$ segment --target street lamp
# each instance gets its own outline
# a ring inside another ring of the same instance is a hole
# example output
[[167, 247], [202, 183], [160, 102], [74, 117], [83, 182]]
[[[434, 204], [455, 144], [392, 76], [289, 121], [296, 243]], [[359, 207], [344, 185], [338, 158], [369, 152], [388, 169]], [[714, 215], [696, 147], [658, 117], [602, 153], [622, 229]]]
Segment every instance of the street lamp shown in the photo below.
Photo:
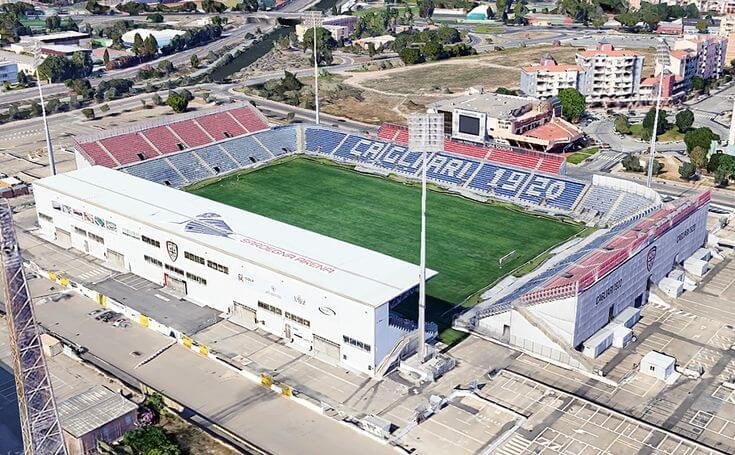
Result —
[[304, 14], [304, 22], [307, 27], [313, 29], [313, 47], [314, 69], [314, 75], [315, 79], [314, 86], [315, 110], [316, 113], [315, 118], [315, 122], [317, 125], [320, 123], [319, 110], [318, 79], [317, 41], [317, 28], [322, 26], [322, 15], [321, 11], [306, 11]]
[[51, 141], [50, 133], [47, 120], [44, 100], [42, 90], [40, 77], [38, 69], [41, 63], [41, 55], [39, 47], [37, 45], [33, 47], [34, 62], [35, 72], [39, 94], [40, 102], [42, 113], [48, 157], [50, 171], [50, 175], [56, 175], [56, 168], [53, 147]]
[[649, 189], [652, 185], [652, 181], [654, 160], [656, 144], [658, 122], [664, 76], [670, 61], [670, 49], [666, 41], [662, 38], [657, 47], [657, 53], [656, 58], [657, 66], [661, 66], [660, 78], [659, 80], [653, 128], [650, 143], [650, 153], [648, 162], [647, 185]]
[[426, 277], [426, 181], [427, 155], [443, 150], [444, 140], [444, 118], [442, 114], [430, 114], [414, 114], [409, 117], [409, 131], [408, 150], [422, 153], [421, 202], [421, 222], [419, 288], [418, 313], [418, 342], [417, 355], [419, 363], [423, 363], [426, 357], [425, 338]]

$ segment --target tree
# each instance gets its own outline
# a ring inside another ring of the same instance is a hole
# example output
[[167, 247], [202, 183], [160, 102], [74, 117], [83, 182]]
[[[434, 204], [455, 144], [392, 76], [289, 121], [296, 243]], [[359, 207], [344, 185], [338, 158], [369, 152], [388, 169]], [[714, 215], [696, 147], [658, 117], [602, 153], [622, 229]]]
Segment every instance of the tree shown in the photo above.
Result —
[[213, 0], [203, 0], [201, 3], [202, 10], [206, 13], [221, 13], [225, 11], [227, 7], [223, 3]]
[[63, 56], [55, 55], [50, 55], [39, 65], [38, 69], [39, 77], [43, 80], [47, 80], [53, 82], [61, 82], [74, 77], [74, 70], [72, 62]]
[[703, 92], [706, 88], [707, 85], [705, 80], [702, 78], [698, 76], [693, 76], [692, 78], [691, 85], [692, 89], [698, 92]]
[[631, 172], [642, 172], [644, 168], [640, 163], [640, 161], [638, 157], [631, 155], [633, 154], [629, 154], [622, 159], [621, 163], [625, 170]]
[[578, 121], [584, 113], [586, 109], [586, 103], [585, 98], [576, 88], [565, 88], [560, 90], [557, 96], [561, 102], [562, 110], [562, 114], [568, 121]]
[[422, 50], [424, 55], [426, 59], [431, 60], [439, 60], [444, 58], [444, 49], [441, 43], [435, 41], [431, 41], [423, 46]]
[[198, 56], [196, 54], [192, 54], [191, 58], [190, 59], [190, 64], [193, 69], [197, 69], [198, 68], [200, 63], [199, 60]]
[[74, 74], [73, 76], [77, 78], [83, 79], [89, 77], [92, 73], [94, 65], [89, 53], [79, 51], [81, 52], [74, 52], [72, 56], [71, 62], [73, 66], [72, 70]]
[[700, 33], [707, 33], [708, 28], [709, 24], [707, 20], [705, 19], [701, 19], [697, 21], [695, 26], [699, 34]]
[[132, 50], [135, 55], [142, 55], [144, 52], [144, 42], [142, 36], [138, 33], [137, 32], [134, 36], [133, 47], [132, 45]]
[[30, 83], [30, 81], [28, 75], [23, 71], [19, 71], [17, 77], [17, 84], [22, 87], [27, 87]]
[[155, 37], [150, 33], [145, 39], [143, 43], [143, 48], [144, 50], [143, 55], [148, 57], [152, 57], [157, 54], [159, 49], [157, 41]]
[[707, 165], [708, 161], [708, 154], [707, 149], [703, 148], [699, 146], [695, 146], [689, 153], [690, 161], [693, 166], [697, 169], [705, 169]]
[[46, 29], [49, 31], [56, 31], [61, 29], [61, 21], [58, 15], [54, 15], [52, 16], [46, 17], [45, 22]]
[[683, 162], [679, 167], [678, 171], [681, 178], [688, 181], [693, 179], [696, 174], [696, 169], [694, 165], [688, 162]]
[[110, 61], [109, 50], [107, 49], [106, 48], [103, 54], [103, 62], [105, 65], [106, 66], [108, 65]]
[[622, 134], [630, 134], [630, 125], [629, 120], [627, 116], [623, 114], [619, 114], [615, 116], [614, 125], [616, 131]]
[[110, 108], [108, 104], [104, 104], [100, 106], [100, 110], [103, 112], [107, 112], [111, 109]]
[[399, 52], [399, 56], [403, 63], [407, 65], [417, 64], [423, 62], [423, 56], [419, 49], [413, 48], [407, 48], [409, 47], [403, 49]]
[[722, 188], [726, 187], [729, 183], [729, 179], [731, 174], [726, 167], [721, 165], [716, 170], [714, 174], [714, 182], [716, 186]]
[[134, 454], [143, 454], [150, 455], [154, 454], [177, 455], [180, 453], [180, 449], [169, 437], [163, 428], [155, 426], [144, 426], [146, 427], [135, 428], [127, 432], [123, 437], [123, 443], [131, 449]]
[[714, 173], [718, 168], [722, 167], [728, 170], [730, 175], [733, 175], [735, 172], [735, 157], [721, 152], [718, 152], [711, 155], [707, 164], [706, 168], [709, 173]]
[[698, 146], [702, 148], [706, 151], [708, 151], [712, 141], [717, 141], [720, 139], [718, 135], [714, 133], [707, 127], [702, 127], [688, 131], [684, 136], [684, 140], [688, 151], [691, 151]]
[[700, 16], [698, 8], [695, 3], [688, 3], [685, 8], [686, 16], [687, 18], [694, 19], [698, 18]]
[[171, 107], [174, 112], [178, 113], [182, 113], [186, 111], [188, 106], [188, 100], [183, 96], [179, 94], [174, 92], [169, 95], [165, 103], [170, 107]]
[[694, 120], [694, 115], [692, 111], [687, 109], [676, 114], [675, 121], [676, 125], [680, 133], [685, 133], [692, 127]]
[[514, 96], [518, 94], [515, 90], [504, 88], [506, 87], [498, 87], [495, 91], [495, 93], [503, 95], [510, 95]]
[[91, 97], [94, 92], [88, 79], [72, 79], [66, 81], [65, 84], [73, 93], [82, 97], [86, 99]]
[[147, 20], [153, 23], [162, 23], [164, 19], [163, 15], [159, 13], [151, 13], [153, 14], [148, 14], [146, 18]]
[[[654, 107], [647, 112], [642, 123], [644, 134], [642, 139], [650, 139], [653, 133], [654, 122], [656, 115], [656, 108]], [[668, 121], [666, 119], [667, 114], [664, 109], [660, 109], [658, 115], [658, 122], [656, 126], [656, 136], [663, 134], [667, 130], [669, 129]]]
[[85, 108], [81, 110], [82, 114], [89, 120], [93, 120], [95, 117], [95, 113], [93, 109], [94, 108]]

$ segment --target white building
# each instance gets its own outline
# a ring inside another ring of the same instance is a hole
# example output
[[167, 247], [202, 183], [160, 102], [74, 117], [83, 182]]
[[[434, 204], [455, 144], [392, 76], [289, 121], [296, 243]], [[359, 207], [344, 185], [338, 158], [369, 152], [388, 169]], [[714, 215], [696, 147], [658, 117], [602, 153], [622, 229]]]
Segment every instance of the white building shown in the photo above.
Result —
[[582, 68], [577, 65], [559, 65], [553, 57], [547, 53], [540, 61], [538, 65], [522, 67], [521, 72], [520, 88], [523, 93], [530, 96], [543, 99], [558, 95], [560, 90], [566, 88], [578, 88], [579, 79]]
[[579, 91], [585, 96], [588, 103], [624, 103], [637, 101], [643, 69], [644, 56], [637, 51], [615, 49], [611, 43], [600, 43], [593, 49], [580, 52], [576, 56], [576, 64], [582, 68], [579, 83]]
[[132, 47], [134, 43], [135, 35], [139, 34], [144, 41], [150, 34], [155, 38], [159, 49], [169, 44], [175, 36], [179, 36], [184, 34], [184, 31], [171, 29], [158, 30], [138, 28], [129, 31], [123, 34], [122, 37], [123, 44], [128, 47]]
[[13, 62], [5, 61], [0, 61], [0, 84], [1, 84], [7, 81], [13, 84], [17, 82], [18, 71], [18, 67], [17, 63]]
[[649, 351], [641, 360], [639, 370], [642, 373], [656, 378], [662, 381], [668, 381], [675, 372], [675, 358], [655, 351]]
[[[372, 251], [107, 168], [96, 166], [38, 180], [33, 184], [41, 235], [64, 247], [71, 247], [107, 261], [114, 268], [128, 271], [164, 286], [167, 292], [230, 314], [231, 321], [252, 329], [256, 327], [281, 337], [293, 348], [331, 363], [372, 375], [380, 375], [402, 351], [414, 349], [417, 331], [411, 323], [391, 315], [390, 307], [414, 292], [418, 285], [418, 266]], [[429, 271], [429, 278], [437, 273]]]

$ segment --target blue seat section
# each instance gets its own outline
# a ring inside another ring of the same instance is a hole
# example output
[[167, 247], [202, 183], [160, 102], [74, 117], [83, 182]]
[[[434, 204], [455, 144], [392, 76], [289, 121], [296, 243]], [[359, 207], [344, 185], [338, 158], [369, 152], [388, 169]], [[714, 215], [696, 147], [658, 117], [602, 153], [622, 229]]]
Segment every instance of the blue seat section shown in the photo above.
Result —
[[218, 167], [221, 173], [232, 171], [241, 167], [238, 163], [231, 158], [217, 145], [211, 145], [195, 150], [194, 152], [212, 167]]
[[633, 193], [628, 193], [624, 193], [619, 205], [615, 209], [612, 213], [609, 214], [609, 220], [612, 222], [617, 222], [627, 217], [639, 212], [651, 204], [651, 201], [643, 196]]
[[[374, 141], [360, 137], [361, 136], [350, 135], [345, 140], [334, 152], [333, 155], [348, 160], [369, 162], [377, 156], [382, 150], [386, 144], [378, 141]], [[363, 160], [359, 160], [362, 156]]]
[[273, 155], [278, 156], [297, 151], [296, 138], [296, 126], [286, 126], [284, 127], [276, 128], [259, 132], [254, 135]]
[[473, 159], [461, 158], [457, 156], [445, 154], [440, 152], [434, 155], [429, 159], [427, 167], [427, 179], [431, 179], [436, 181], [453, 184], [461, 186], [471, 177], [480, 164], [477, 160]]
[[392, 170], [396, 172], [408, 175], [416, 175], [421, 169], [421, 165], [423, 161], [421, 152], [410, 152], [406, 147], [395, 145], [390, 145], [380, 157], [378, 161], [379, 165]]
[[556, 178], [546, 175], [540, 175], [536, 174], [531, 177], [531, 179], [520, 195], [521, 199], [535, 204], [549, 206], [566, 210], [570, 210], [585, 187], [583, 183]]
[[607, 187], [596, 185], [592, 185], [578, 206], [577, 211], [582, 212], [586, 212], [593, 211], [602, 214], [607, 213], [618, 198], [620, 194], [619, 190]]
[[332, 154], [339, 144], [345, 138], [346, 134], [336, 131], [319, 128], [305, 128], [305, 146], [307, 151], [314, 152], [318, 152], [324, 154]]
[[148, 160], [125, 167], [122, 170], [132, 175], [151, 181], [164, 184], [167, 180], [172, 187], [179, 187], [189, 183], [182, 179], [178, 173], [162, 158]]
[[167, 155], [168, 159], [173, 165], [185, 178], [191, 182], [195, 182], [207, 178], [215, 176], [212, 170], [205, 166], [191, 151]]
[[487, 163], [483, 163], [482, 166], [474, 178], [469, 182], [468, 186], [473, 189], [489, 194], [509, 198], [515, 197], [519, 191], [523, 188], [531, 173]]
[[254, 162], [266, 160], [273, 157], [251, 136], [242, 136], [231, 140], [219, 143], [220, 145], [238, 161], [241, 166], [247, 166], [253, 164]]

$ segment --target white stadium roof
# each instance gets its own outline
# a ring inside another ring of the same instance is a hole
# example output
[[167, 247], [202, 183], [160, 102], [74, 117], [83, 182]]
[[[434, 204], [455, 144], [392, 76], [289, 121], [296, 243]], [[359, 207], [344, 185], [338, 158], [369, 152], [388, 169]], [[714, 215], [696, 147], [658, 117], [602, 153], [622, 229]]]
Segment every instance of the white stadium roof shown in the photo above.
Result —
[[[185, 238], [215, 250], [270, 269], [344, 297], [375, 307], [417, 286], [419, 274], [418, 266], [374, 251], [277, 221], [182, 191], [100, 166], [94, 166], [38, 180], [33, 184], [80, 200], [86, 203]], [[427, 269], [427, 278], [435, 276], [436, 272]]]

